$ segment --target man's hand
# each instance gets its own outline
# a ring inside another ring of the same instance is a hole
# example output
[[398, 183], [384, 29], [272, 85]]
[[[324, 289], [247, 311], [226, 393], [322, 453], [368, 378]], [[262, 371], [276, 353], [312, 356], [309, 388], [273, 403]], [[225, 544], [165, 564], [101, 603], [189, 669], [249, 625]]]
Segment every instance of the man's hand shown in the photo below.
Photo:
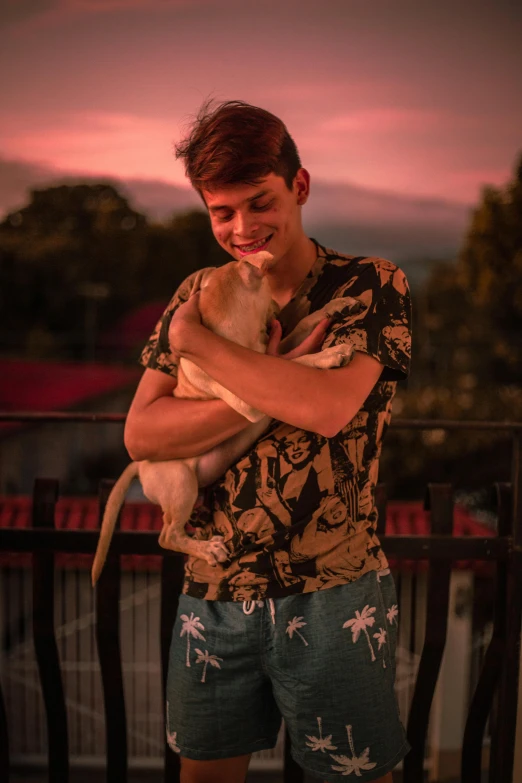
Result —
[[266, 354], [270, 355], [279, 356], [291, 360], [306, 355], [315, 353], [321, 350], [327, 331], [332, 322], [330, 318], [324, 318], [313, 330], [308, 337], [304, 339], [302, 343], [292, 350], [284, 354], [279, 353], [279, 345], [281, 341], [282, 333], [282, 328], [280, 322], [275, 319], [271, 322], [271, 327]]
[[168, 333], [169, 343], [173, 354], [179, 358], [185, 346], [188, 339], [190, 339], [190, 333], [193, 328], [201, 325], [201, 315], [199, 309], [199, 292], [196, 292], [184, 303], [178, 307], [171, 320]]

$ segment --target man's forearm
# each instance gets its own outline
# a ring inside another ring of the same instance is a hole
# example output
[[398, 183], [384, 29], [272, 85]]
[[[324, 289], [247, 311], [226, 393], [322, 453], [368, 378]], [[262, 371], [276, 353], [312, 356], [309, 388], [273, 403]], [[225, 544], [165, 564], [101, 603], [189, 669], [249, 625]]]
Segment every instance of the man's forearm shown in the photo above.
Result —
[[331, 371], [312, 368], [278, 357], [257, 353], [225, 339], [198, 325], [191, 325], [176, 348], [183, 357], [192, 361], [219, 383], [253, 407], [274, 418], [304, 429], [321, 432], [323, 428], [323, 411], [328, 407], [331, 390], [328, 376]]
[[204, 453], [248, 426], [249, 422], [221, 400], [197, 401], [164, 396], [158, 399], [138, 411], [130, 410], [125, 429], [125, 444], [132, 459], [137, 460], [147, 459], [155, 461], [191, 457]]

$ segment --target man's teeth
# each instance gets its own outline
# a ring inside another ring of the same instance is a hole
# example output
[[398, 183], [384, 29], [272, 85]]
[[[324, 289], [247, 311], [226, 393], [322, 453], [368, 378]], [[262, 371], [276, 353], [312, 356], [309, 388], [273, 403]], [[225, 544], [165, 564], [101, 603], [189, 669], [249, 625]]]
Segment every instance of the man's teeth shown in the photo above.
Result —
[[239, 246], [239, 249], [243, 251], [256, 249], [264, 245], [268, 239], [268, 237], [266, 237], [256, 243], [249, 245], [243, 245]]

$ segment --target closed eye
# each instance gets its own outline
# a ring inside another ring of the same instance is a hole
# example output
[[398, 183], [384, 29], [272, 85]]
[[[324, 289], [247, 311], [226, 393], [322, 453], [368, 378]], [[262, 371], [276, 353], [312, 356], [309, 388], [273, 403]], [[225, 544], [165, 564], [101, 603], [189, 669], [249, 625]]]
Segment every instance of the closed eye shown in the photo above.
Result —
[[[268, 202], [264, 204], [257, 204], [253, 203], [251, 206], [251, 210], [255, 212], [261, 212], [269, 210], [274, 204], [274, 198]], [[227, 214], [219, 215], [217, 219], [220, 223], [224, 223], [230, 221], [233, 216], [233, 213], [229, 213]]]
[[253, 204], [252, 206], [252, 210], [255, 211], [264, 211], [269, 209], [273, 204], [273, 200], [272, 200], [265, 204]]

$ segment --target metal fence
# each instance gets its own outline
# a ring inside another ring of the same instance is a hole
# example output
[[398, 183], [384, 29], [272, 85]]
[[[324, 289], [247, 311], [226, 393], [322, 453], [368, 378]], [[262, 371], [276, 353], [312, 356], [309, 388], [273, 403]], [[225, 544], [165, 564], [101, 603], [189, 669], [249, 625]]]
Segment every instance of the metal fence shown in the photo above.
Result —
[[[9, 781], [10, 755], [9, 735], [20, 732], [39, 701], [45, 716], [30, 729], [38, 735], [40, 747], [47, 742], [49, 779], [66, 783], [69, 775], [70, 747], [80, 748], [85, 757], [95, 748], [99, 757], [99, 739], [104, 735], [108, 781], [127, 781], [129, 756], [145, 758], [162, 755], [166, 781], [177, 780], [178, 759], [165, 744], [162, 707], [168, 652], [182, 579], [182, 557], [159, 549], [156, 533], [117, 531], [92, 605], [81, 605], [79, 580], [55, 568], [55, 552], [94, 553], [97, 531], [55, 529], [55, 506], [58, 490], [57, 482], [37, 479], [33, 493], [33, 529], [0, 529], [0, 551], [32, 553], [32, 600], [25, 602], [32, 615], [32, 638], [17, 639], [25, 651], [25, 663], [10, 675], [34, 686], [34, 702], [20, 703], [8, 725], [6, 703], [0, 688], [0, 779]], [[498, 535], [478, 538], [452, 536], [453, 514], [452, 488], [448, 485], [428, 485], [427, 500], [431, 522], [431, 536], [385, 536], [386, 489], [380, 484], [377, 494], [379, 513], [378, 533], [389, 557], [427, 565], [421, 581], [415, 576], [400, 576], [397, 583], [403, 599], [415, 604], [415, 592], [423, 585], [423, 613], [411, 613], [399, 630], [398, 695], [407, 719], [407, 731], [412, 750], [403, 762], [404, 783], [423, 781], [431, 711], [447, 636], [452, 563], [461, 560], [490, 562], [495, 573], [493, 628], [471, 700], [463, 738], [461, 783], [477, 783], [481, 778], [483, 737], [489, 719], [491, 735], [489, 782], [506, 783], [512, 780], [518, 687], [518, 670], [522, 597], [522, 534], [520, 492], [520, 440], [522, 425], [477, 422], [476, 428], [504, 429], [513, 436], [512, 484], [496, 484]], [[120, 557], [124, 554], [161, 555], [162, 563], [160, 575], [142, 574], [122, 577]], [[141, 622], [135, 608], [148, 603], [146, 632], [133, 633], [133, 647], [121, 646], [127, 622]], [[288, 738], [284, 749], [284, 778], [287, 783], [302, 781], [302, 772], [290, 758]], [[458, 429], [470, 426], [470, 422], [402, 422], [394, 426]], [[112, 483], [103, 482], [100, 495], [100, 515]], [[68, 644], [74, 644], [75, 667], [68, 668]], [[107, 416], [84, 414], [84, 420], [107, 420]], [[129, 688], [129, 675], [138, 671], [146, 677], [133, 677], [134, 686]], [[151, 715], [156, 715], [157, 727], [150, 732]], [[424, 628], [415, 628], [415, 616], [422, 621]], [[91, 725], [91, 738], [82, 728]], [[9, 690], [17, 687], [10, 676]], [[149, 663], [156, 656], [156, 671]], [[149, 649], [157, 639], [157, 651]], [[110, 414], [111, 420], [123, 419]]]

